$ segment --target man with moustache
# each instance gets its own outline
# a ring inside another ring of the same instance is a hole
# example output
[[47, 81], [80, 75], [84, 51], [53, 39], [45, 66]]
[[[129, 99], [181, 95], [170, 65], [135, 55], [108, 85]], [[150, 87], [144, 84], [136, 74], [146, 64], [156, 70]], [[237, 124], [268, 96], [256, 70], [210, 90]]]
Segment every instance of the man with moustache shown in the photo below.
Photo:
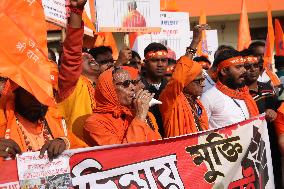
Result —
[[252, 51], [246, 49], [241, 52], [243, 57], [245, 61], [245, 65], [244, 66], [247, 71], [246, 77], [246, 84], [249, 88], [250, 93], [255, 101], [258, 107], [259, 113], [265, 113], [265, 116], [268, 123], [268, 132], [270, 144], [271, 153], [273, 169], [274, 177], [275, 188], [282, 188], [281, 185], [282, 172], [281, 171], [281, 156], [279, 149], [277, 137], [275, 130], [275, 126], [273, 121], [277, 118], [277, 109], [279, 105], [276, 94], [272, 86], [268, 83], [264, 83], [257, 81], [260, 74], [262, 68], [262, 64], [258, 62], [257, 57], [253, 55]]
[[201, 101], [204, 106], [206, 110], [209, 121], [209, 128], [218, 128], [240, 122], [255, 116], [259, 114], [257, 106], [254, 100], [250, 94], [248, 87], [245, 86], [245, 80], [246, 70], [244, 67], [244, 61], [239, 52], [235, 50], [231, 49], [232, 50], [225, 50], [218, 56], [214, 62], [217, 68], [218, 76], [218, 80], [215, 86], [210, 89], [203, 94], [201, 98]]

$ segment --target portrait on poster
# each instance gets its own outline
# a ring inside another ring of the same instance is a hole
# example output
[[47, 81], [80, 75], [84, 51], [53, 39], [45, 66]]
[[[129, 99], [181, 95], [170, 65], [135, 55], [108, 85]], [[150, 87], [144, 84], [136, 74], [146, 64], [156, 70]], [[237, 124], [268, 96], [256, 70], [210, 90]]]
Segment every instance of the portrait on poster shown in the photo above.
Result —
[[160, 16], [159, 18], [160, 11], [159, 6], [160, 8], [160, 2], [156, 0], [95, 0], [97, 26], [98, 32], [155, 32], [160, 31]]

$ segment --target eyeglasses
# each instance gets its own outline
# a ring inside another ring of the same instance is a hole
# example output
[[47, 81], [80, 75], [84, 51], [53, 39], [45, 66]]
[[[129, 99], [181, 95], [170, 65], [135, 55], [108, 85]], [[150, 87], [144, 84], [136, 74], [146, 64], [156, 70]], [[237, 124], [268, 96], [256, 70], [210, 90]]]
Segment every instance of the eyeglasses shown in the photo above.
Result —
[[260, 67], [260, 64], [256, 63], [254, 64], [244, 64], [244, 68], [247, 70], [251, 70], [249, 69], [254, 68], [256, 69]]
[[160, 60], [163, 64], [164, 63], [168, 62], [168, 58], [153, 58], [149, 59], [149, 61], [156, 62], [160, 62]]
[[114, 64], [115, 60], [111, 59], [107, 59], [109, 60], [103, 60], [97, 63], [104, 65], [105, 64]]
[[114, 84], [119, 85], [121, 85], [125, 88], [127, 88], [131, 85], [129, 84], [133, 84], [135, 86], [142, 80], [139, 79], [137, 80], [126, 80], [122, 82], [118, 82]]
[[202, 85], [204, 83], [205, 79], [206, 78], [202, 78], [194, 80], [193, 81], [193, 82], [199, 85]]

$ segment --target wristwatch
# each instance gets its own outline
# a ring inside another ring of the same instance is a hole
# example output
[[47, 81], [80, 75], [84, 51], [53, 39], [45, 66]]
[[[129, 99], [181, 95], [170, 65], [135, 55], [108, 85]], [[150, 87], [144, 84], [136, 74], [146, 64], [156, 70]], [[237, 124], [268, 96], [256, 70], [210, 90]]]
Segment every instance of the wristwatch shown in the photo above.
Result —
[[187, 47], [186, 50], [186, 54], [190, 54], [195, 55], [195, 54], [197, 51], [197, 49], [193, 49], [192, 47]]

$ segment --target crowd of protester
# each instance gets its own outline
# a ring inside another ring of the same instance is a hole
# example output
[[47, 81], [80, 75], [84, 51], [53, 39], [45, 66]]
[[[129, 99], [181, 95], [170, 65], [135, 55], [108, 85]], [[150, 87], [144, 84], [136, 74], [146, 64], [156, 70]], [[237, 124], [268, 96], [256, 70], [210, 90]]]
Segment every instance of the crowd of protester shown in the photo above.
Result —
[[[17, 154], [28, 151], [41, 151], [42, 156], [46, 150], [50, 159], [55, 158], [65, 150], [71, 148], [80, 148], [90, 146], [119, 144], [135, 142], [143, 142], [178, 136], [222, 127], [243, 121], [264, 113], [267, 121], [272, 155], [273, 168], [276, 186], [281, 186], [281, 154], [284, 155], [284, 107], [281, 100], [282, 86], [274, 86], [264, 73], [263, 60], [265, 44], [261, 41], [253, 42], [249, 48], [240, 52], [229, 46], [221, 45], [216, 51], [213, 63], [205, 56], [196, 57], [195, 53], [198, 45], [201, 40], [202, 31], [206, 29], [206, 25], [199, 25], [194, 27], [193, 40], [183, 56], [178, 59], [170, 55], [167, 47], [160, 43], [151, 43], [144, 50], [144, 61], [138, 53], [127, 48], [122, 49], [117, 60], [113, 59], [112, 48], [105, 46], [101, 46], [90, 49], [83, 49], [83, 24], [81, 15], [71, 11], [60, 61], [58, 84], [58, 90], [53, 93], [57, 103], [57, 107], [49, 107], [41, 103], [31, 94], [7, 78], [1, 78], [0, 83], [1, 96], [0, 109], [0, 157], [13, 157]], [[282, 82], [283, 78], [284, 57], [275, 55], [275, 66], [278, 70], [277, 74]], [[156, 104], [150, 107], [150, 102], [153, 98], [160, 100], [163, 104]], [[85, 1], [72, 5], [77, 9], [83, 9]], [[55, 53], [49, 50], [49, 59], [56, 61]]]

